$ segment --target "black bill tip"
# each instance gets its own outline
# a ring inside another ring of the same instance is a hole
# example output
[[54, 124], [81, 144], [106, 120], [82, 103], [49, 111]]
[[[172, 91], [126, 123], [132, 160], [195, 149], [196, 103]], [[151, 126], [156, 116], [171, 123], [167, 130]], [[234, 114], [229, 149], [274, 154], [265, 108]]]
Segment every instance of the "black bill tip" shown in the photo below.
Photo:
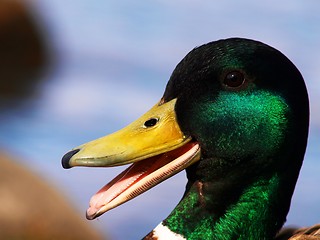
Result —
[[76, 150], [72, 150], [65, 154], [62, 159], [62, 167], [66, 169], [68, 169], [72, 167], [69, 163], [72, 156], [73, 156], [81, 150], [79, 149], [74, 149]]

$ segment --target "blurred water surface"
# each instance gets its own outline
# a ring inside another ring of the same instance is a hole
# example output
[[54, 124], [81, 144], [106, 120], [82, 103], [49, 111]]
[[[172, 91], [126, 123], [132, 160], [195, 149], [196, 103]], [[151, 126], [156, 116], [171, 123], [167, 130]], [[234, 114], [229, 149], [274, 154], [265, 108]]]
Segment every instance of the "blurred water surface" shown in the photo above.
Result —
[[[36, 172], [52, 182], [65, 193], [84, 215], [90, 196], [116, 175], [123, 168], [102, 169], [76, 168], [69, 170], [63, 170], [59, 162], [64, 153], [75, 146], [117, 130], [129, 123], [141, 115], [160, 99], [170, 75], [176, 64], [194, 47], [210, 41], [234, 36], [250, 38], [262, 41], [280, 50], [292, 60], [301, 71], [306, 81], [310, 96], [311, 106], [311, 124], [308, 150], [288, 218], [288, 224], [309, 225], [320, 221], [320, 195], [317, 190], [319, 174], [320, 111], [319, 107], [320, 95], [319, 71], [320, 55], [319, 1], [269, 1], [265, 3], [247, 0], [240, 3], [230, 0], [221, 2], [203, 1], [157, 1], [149, 2], [72, 0], [68, 1], [47, 0], [37, 1], [30, 1], [34, 16], [50, 47], [55, 63], [46, 75], [44, 83], [38, 85], [37, 95], [20, 105], [8, 109], [0, 117], [0, 146], [16, 155]], [[101, 216], [94, 224], [113, 239], [140, 239], [167, 216], [183, 195], [186, 174], [181, 173], [139, 197]]]

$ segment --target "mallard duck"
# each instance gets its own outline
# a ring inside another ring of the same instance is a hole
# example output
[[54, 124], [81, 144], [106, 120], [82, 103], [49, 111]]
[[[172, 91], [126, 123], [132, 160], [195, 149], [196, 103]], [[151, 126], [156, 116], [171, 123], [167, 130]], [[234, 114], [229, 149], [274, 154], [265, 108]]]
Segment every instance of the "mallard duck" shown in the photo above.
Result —
[[308, 96], [303, 77], [293, 63], [279, 51], [261, 42], [239, 38], [232, 38], [208, 43], [194, 49], [185, 56], [174, 70], [167, 84], [163, 97], [143, 116], [126, 127], [119, 131], [75, 148], [66, 154], [62, 160], [63, 168], [70, 168], [76, 166], [99, 167], [109, 167], [127, 164], [131, 165], [92, 197], [86, 215], [88, 219], [93, 219], [148, 190], [168, 178], [185, 169], [188, 180], [183, 197], [167, 218], [148, 234], [144, 239], [273, 239], [284, 224], [305, 152], [308, 134], [309, 116]]

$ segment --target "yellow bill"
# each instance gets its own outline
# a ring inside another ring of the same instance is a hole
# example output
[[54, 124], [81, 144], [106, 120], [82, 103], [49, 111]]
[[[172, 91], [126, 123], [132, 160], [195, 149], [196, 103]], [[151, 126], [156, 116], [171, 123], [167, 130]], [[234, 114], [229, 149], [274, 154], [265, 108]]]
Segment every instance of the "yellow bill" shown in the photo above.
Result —
[[184, 169], [200, 159], [200, 149], [199, 144], [193, 141], [191, 137], [185, 135], [181, 130], [176, 118], [175, 109], [176, 98], [166, 103], [159, 102], [144, 115], [126, 127], [114, 133], [82, 145], [74, 149], [65, 155], [62, 160], [62, 164], [64, 168], [70, 168], [76, 166], [99, 167], [106, 167], [117, 166], [132, 163], [133, 164], [109, 183], [93, 196], [90, 202], [90, 206], [87, 212], [87, 218], [92, 219], [148, 190], [159, 183]]

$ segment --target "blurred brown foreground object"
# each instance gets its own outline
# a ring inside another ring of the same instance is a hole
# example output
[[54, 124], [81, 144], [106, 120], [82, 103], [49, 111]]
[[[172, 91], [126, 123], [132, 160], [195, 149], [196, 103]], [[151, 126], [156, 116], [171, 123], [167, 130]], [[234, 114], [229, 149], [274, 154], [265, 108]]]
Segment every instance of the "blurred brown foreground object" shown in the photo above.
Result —
[[[35, 175], [19, 162], [0, 151], [0, 240], [77, 240], [88, 239], [93, 240], [104, 239], [90, 225], [83, 216], [79, 216], [74, 209], [70, 208], [71, 204], [67, 202], [61, 194], [40, 177]], [[41, 20], [36, 18], [31, 11], [28, 0], [0, 0], [0, 118], [11, 105], [23, 103], [27, 98], [31, 98], [37, 90], [37, 84], [44, 80], [42, 76], [49, 64], [48, 47], [38, 25]]]
[[73, 204], [68, 204], [54, 188], [41, 179], [28, 171], [17, 162], [2, 152], [0, 152], [0, 239], [38, 240], [55, 239], [76, 239], [89, 239], [91, 240], [102, 239], [95, 230], [90, 228], [87, 222], [77, 215], [74, 210], [69, 208]]
[[42, 32], [40, 30], [40, 20], [36, 18], [28, 7], [28, 1], [16, 0], [0, 0], [0, 88], [1, 98], [10, 98], [15, 97], [22, 98], [27, 96], [31, 96], [35, 89], [34, 86], [43, 79], [39, 77], [43, 73], [49, 60], [47, 47], [43, 38]]

